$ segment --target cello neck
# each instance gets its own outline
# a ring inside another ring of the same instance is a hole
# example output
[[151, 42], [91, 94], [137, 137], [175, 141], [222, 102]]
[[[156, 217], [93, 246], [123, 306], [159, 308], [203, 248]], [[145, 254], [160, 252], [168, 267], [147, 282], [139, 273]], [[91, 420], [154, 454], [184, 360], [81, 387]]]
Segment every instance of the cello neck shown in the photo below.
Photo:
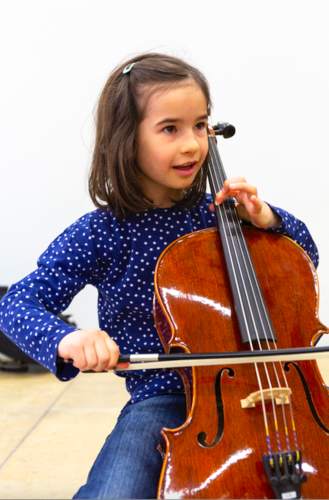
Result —
[[[215, 210], [218, 229], [221, 239], [233, 297], [235, 309], [243, 342], [250, 345], [251, 350], [253, 342], [257, 341], [261, 350], [260, 340], [276, 342], [275, 336], [272, 325], [250, 255], [242, 230], [240, 221], [232, 198], [227, 198], [219, 207], [215, 205]], [[216, 193], [220, 191], [227, 178], [225, 172], [216, 143], [216, 136], [208, 134], [209, 145], [208, 176], [213, 199], [215, 199]]]

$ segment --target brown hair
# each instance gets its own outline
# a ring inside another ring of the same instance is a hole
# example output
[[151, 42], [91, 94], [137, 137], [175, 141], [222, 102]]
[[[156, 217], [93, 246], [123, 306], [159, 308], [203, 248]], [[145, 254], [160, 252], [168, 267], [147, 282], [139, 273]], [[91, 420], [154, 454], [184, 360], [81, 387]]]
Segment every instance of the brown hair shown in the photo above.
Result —
[[[154, 207], [153, 201], [146, 196], [142, 189], [140, 172], [137, 161], [137, 137], [139, 125], [144, 118], [146, 106], [149, 98], [154, 92], [164, 87], [167, 88], [181, 82], [192, 80], [200, 87], [206, 99], [208, 109], [210, 110], [211, 103], [208, 83], [202, 73], [182, 60], [171, 56], [154, 53], [140, 55], [118, 66], [109, 77], [102, 92], [97, 106], [95, 147], [89, 177], [89, 193], [95, 205], [104, 210], [109, 210], [116, 216], [121, 219], [132, 213], [140, 212]], [[205, 195], [206, 181], [207, 161], [205, 161], [183, 200], [177, 204], [182, 208], [189, 208], [202, 201]], [[137, 61], [128, 74], [123, 74], [123, 68]]]

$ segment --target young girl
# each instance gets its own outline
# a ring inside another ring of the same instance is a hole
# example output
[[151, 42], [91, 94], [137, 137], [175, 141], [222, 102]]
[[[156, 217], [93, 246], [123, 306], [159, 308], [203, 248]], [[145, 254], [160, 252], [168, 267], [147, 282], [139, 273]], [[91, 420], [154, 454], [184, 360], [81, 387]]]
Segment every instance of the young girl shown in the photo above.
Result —
[[[220, 204], [226, 197], [236, 197], [239, 215], [243, 220], [265, 230], [271, 227], [302, 245], [317, 266], [317, 249], [305, 225], [287, 212], [267, 204], [258, 197], [257, 190], [242, 177], [227, 180], [215, 200], [205, 194], [208, 150], [207, 127], [211, 104], [208, 83], [200, 72], [182, 60], [159, 54], [144, 54], [118, 67], [109, 78], [99, 100], [95, 146], [88, 188], [97, 209], [81, 218], [65, 230], [40, 257], [37, 270], [10, 288], [0, 306], [0, 328], [26, 353], [49, 369], [62, 381], [70, 380], [82, 370], [108, 371], [117, 365], [119, 351], [123, 354], [163, 352], [153, 319], [152, 308], [154, 269], [160, 254], [173, 241], [185, 234], [216, 225], [213, 203]], [[142, 370], [134, 372], [118, 372], [124, 377], [131, 399], [122, 411], [115, 428], [105, 443], [91, 470], [86, 484], [79, 489], [74, 498], [156, 498], [162, 460], [157, 448], [162, 427], [175, 428], [183, 424], [187, 416], [183, 384], [178, 374], [171, 370]], [[68, 307], [72, 299], [87, 284], [93, 284], [98, 290], [99, 329], [79, 330], [59, 320], [56, 316]], [[72, 364], [58, 362], [58, 357], [74, 359]]]

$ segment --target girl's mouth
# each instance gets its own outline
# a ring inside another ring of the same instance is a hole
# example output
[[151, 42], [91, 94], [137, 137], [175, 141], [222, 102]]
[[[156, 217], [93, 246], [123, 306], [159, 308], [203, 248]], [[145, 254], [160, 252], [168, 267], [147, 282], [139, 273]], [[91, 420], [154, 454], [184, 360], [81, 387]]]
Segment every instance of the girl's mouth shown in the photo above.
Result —
[[192, 162], [189, 162], [181, 165], [175, 166], [173, 167], [177, 173], [178, 173], [181, 175], [191, 175], [194, 171], [195, 167], [197, 163], [196, 161]]

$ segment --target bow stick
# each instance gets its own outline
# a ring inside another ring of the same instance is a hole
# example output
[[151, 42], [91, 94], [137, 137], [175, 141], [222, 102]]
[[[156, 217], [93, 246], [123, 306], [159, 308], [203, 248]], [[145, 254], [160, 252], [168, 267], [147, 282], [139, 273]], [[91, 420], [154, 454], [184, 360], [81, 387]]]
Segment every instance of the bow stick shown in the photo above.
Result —
[[[131, 363], [128, 368], [115, 367], [114, 369], [107, 372], [144, 370], [145, 369], [157, 369], [187, 367], [198, 366], [207, 366], [229, 364], [229, 365], [240, 364], [274, 362], [313, 360], [318, 359], [324, 359], [328, 358], [329, 352], [329, 346], [324, 346], [320, 347], [313, 347], [290, 349], [280, 349], [265, 351], [241, 351], [210, 353], [184, 353], [162, 354], [142, 354], [120, 355], [118, 359], [118, 363]], [[58, 358], [59, 361], [73, 363], [73, 359], [68, 359]], [[97, 373], [92, 370], [88, 370], [83, 373]]]

